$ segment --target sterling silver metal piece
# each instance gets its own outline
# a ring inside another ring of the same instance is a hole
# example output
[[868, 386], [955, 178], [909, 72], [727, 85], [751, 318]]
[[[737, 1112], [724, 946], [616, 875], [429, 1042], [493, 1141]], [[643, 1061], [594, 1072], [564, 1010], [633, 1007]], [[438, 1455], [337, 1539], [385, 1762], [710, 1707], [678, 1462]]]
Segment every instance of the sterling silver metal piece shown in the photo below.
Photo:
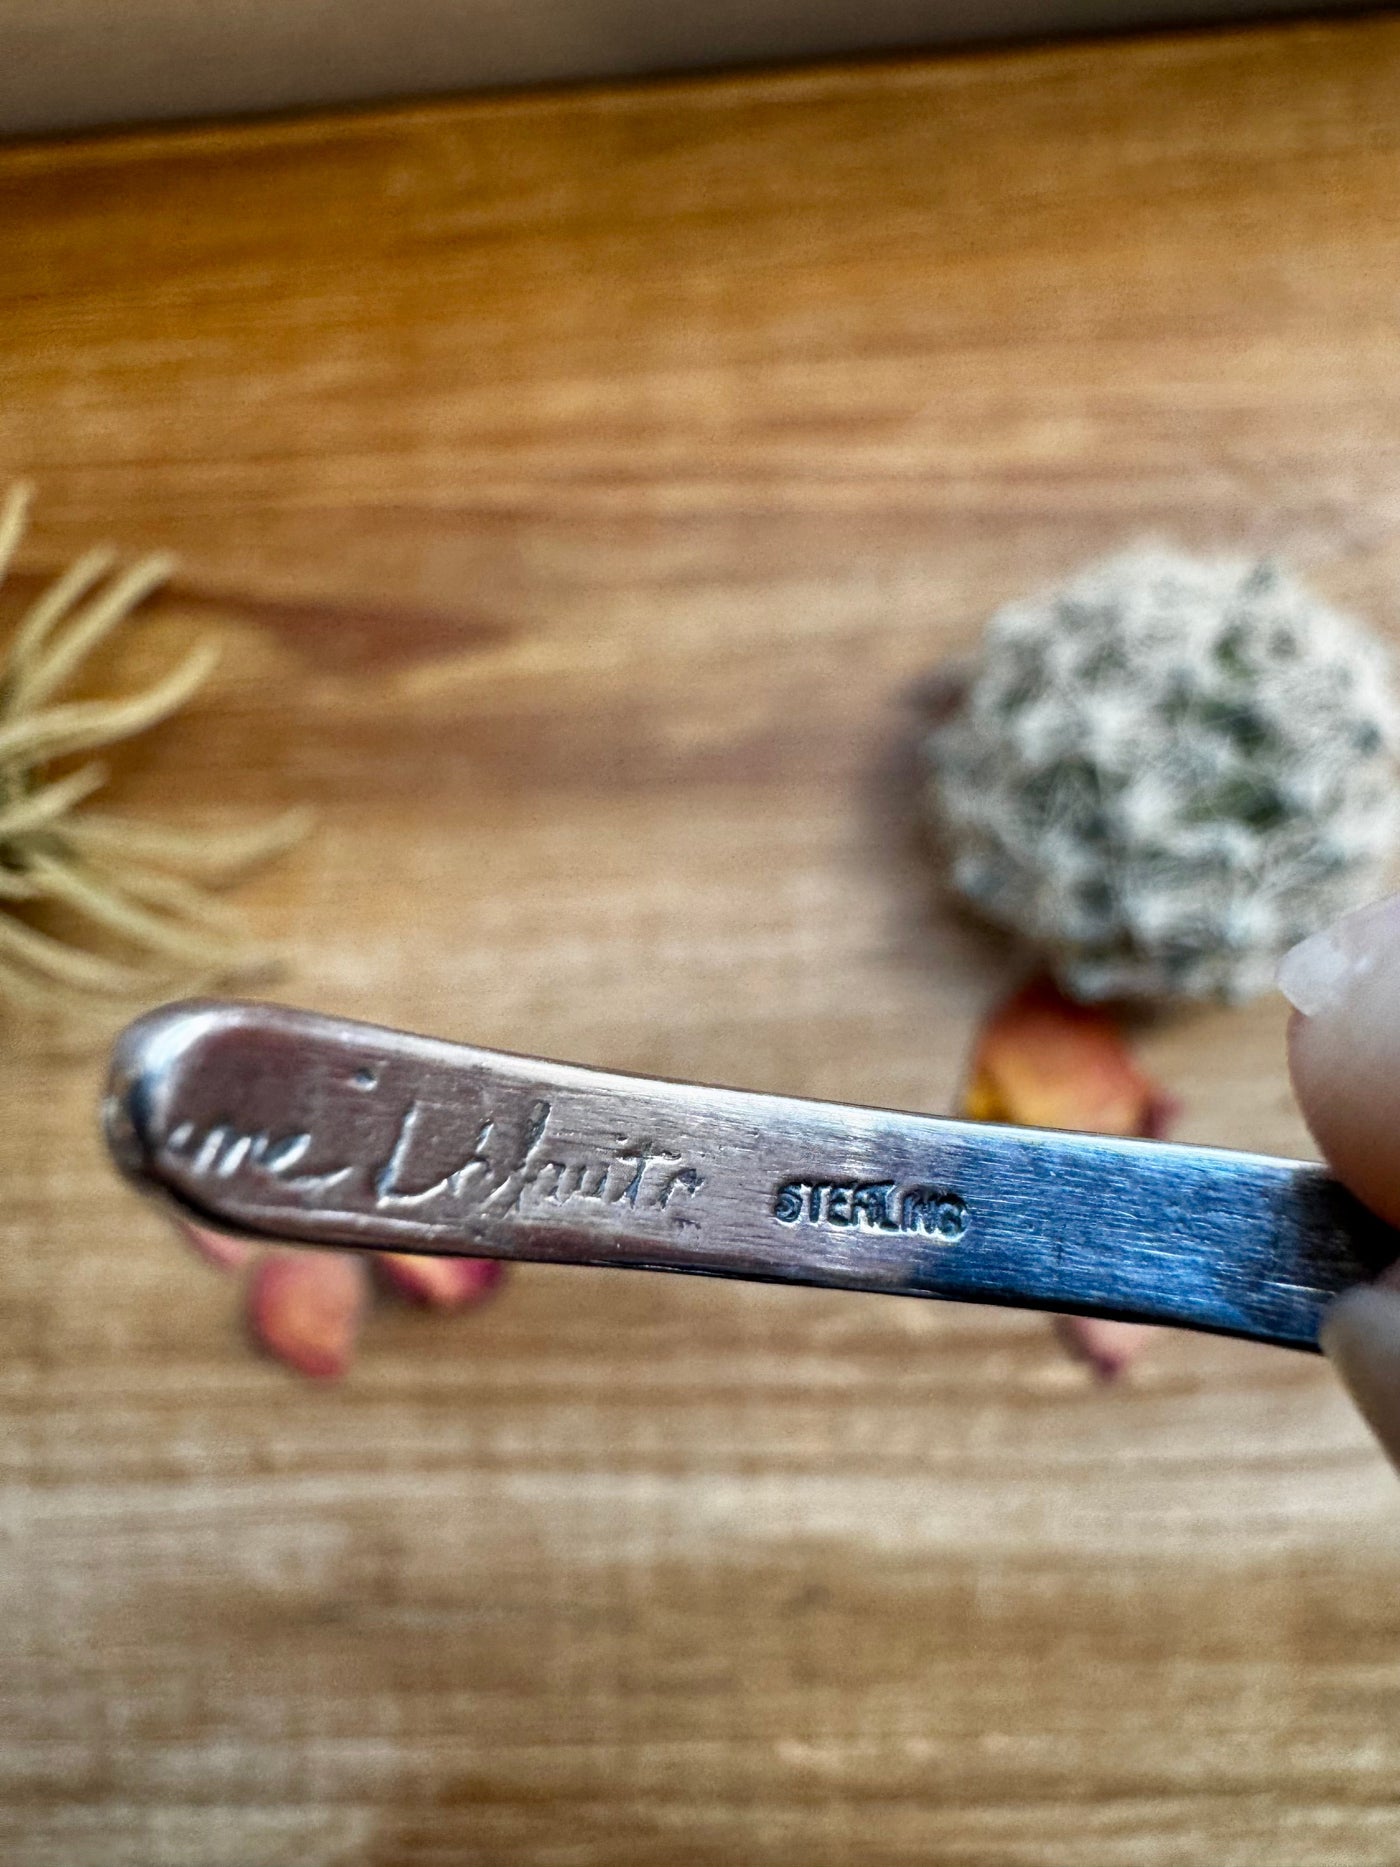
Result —
[[229, 1233], [304, 1244], [644, 1268], [1080, 1312], [1219, 1332], [1314, 1349], [1320, 1313], [1332, 1296], [1400, 1257], [1400, 1240], [1315, 1165], [1208, 1149], [977, 1124], [636, 1078], [451, 1044], [258, 1003], [182, 1003], [144, 1016], [118, 1040], [105, 1109], [108, 1144], [128, 1177], [189, 1220]]

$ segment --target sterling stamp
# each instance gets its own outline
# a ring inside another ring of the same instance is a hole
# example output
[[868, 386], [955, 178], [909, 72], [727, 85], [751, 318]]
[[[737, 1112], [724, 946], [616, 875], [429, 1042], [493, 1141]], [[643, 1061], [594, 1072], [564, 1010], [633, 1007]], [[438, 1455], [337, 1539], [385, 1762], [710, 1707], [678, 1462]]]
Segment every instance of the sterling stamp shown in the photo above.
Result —
[[773, 1199], [773, 1217], [785, 1225], [808, 1223], [844, 1229], [852, 1227], [885, 1233], [921, 1235], [955, 1244], [967, 1230], [968, 1214], [965, 1202], [954, 1192], [922, 1186], [899, 1186], [895, 1181], [839, 1182], [812, 1182], [791, 1179], [778, 1186]]

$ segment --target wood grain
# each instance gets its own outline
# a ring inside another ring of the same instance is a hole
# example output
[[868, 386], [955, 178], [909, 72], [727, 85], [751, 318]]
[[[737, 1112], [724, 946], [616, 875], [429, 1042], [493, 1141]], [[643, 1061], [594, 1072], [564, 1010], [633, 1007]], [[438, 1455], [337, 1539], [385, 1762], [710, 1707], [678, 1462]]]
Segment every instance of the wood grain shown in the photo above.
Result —
[[[284, 995], [328, 1010], [606, 1065], [924, 1109], [948, 1106], [978, 1011], [1015, 976], [1014, 956], [946, 911], [914, 843], [908, 806], [915, 689], [1002, 601], [1138, 534], [1282, 549], [1320, 585], [1393, 631], [1400, 583], [1400, 21], [1345, 24], [452, 106], [0, 152], [0, 464], [42, 484], [28, 577], [101, 535], [183, 553], [182, 581], [150, 639], [199, 618], [228, 650], [210, 696], [120, 764], [123, 797], [192, 822], [235, 822], [300, 797], [324, 812], [316, 841], [245, 894], [259, 927], [292, 949]], [[11, 1025], [0, 1061], [0, 1155], [9, 1188], [1, 1262], [0, 1854], [16, 1867], [428, 1867], [428, 1863], [966, 1867], [1388, 1863], [1400, 1853], [1400, 1497], [1319, 1363], [1223, 1343], [1165, 1338], [1124, 1391], [1094, 1392], [1033, 1318], [855, 1297], [538, 1269], [476, 1318], [377, 1312], [350, 1381], [315, 1391], [245, 1351], [232, 1286], [190, 1260], [111, 1179], [92, 1133], [99, 1062]], [[1186, 1105], [1189, 1137], [1303, 1150], [1282, 1070], [1278, 1006], [1155, 1025], [1143, 1050]]]

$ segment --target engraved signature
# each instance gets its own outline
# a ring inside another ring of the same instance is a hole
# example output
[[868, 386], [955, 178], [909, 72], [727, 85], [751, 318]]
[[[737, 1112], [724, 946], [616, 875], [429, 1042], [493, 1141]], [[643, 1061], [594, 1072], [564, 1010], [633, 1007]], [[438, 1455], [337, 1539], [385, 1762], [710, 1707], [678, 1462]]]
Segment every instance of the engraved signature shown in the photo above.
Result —
[[966, 1232], [969, 1220], [967, 1205], [955, 1192], [922, 1186], [901, 1186], [896, 1182], [815, 1182], [792, 1180], [778, 1186], [773, 1196], [773, 1218], [786, 1225], [813, 1224], [837, 1228], [921, 1235], [949, 1244], [958, 1242]]
[[327, 1164], [319, 1155], [315, 1135], [305, 1128], [282, 1134], [247, 1130], [226, 1119], [202, 1128], [186, 1121], [170, 1133], [163, 1145], [193, 1175], [272, 1182], [276, 1187], [315, 1197], [337, 1190], [386, 1215], [436, 1218], [442, 1214], [486, 1216], [549, 1212], [578, 1203], [632, 1211], [659, 1211], [678, 1216], [701, 1191], [705, 1178], [694, 1165], [648, 1138], [619, 1136], [609, 1148], [556, 1133], [551, 1102], [542, 1098], [530, 1104], [522, 1122], [503, 1121], [493, 1110], [478, 1124], [470, 1150], [442, 1163], [442, 1111], [415, 1098], [397, 1119], [389, 1146], [381, 1161]]
[[486, 1115], [470, 1155], [449, 1169], [415, 1186], [410, 1168], [415, 1144], [426, 1120], [422, 1103], [412, 1102], [400, 1120], [391, 1152], [372, 1179], [375, 1203], [382, 1211], [416, 1210], [424, 1203], [446, 1196], [462, 1206], [494, 1214], [517, 1212], [530, 1200], [560, 1205], [576, 1200], [632, 1209], [668, 1209], [676, 1197], [693, 1198], [703, 1185], [703, 1176], [679, 1156], [646, 1139], [619, 1137], [611, 1149], [599, 1151], [585, 1142], [570, 1141], [550, 1134], [551, 1104], [542, 1098], [529, 1109], [520, 1143], [499, 1145], [497, 1115]]
[[165, 1152], [188, 1156], [187, 1165], [193, 1173], [230, 1179], [247, 1168], [257, 1168], [278, 1179], [283, 1186], [319, 1194], [345, 1181], [355, 1171], [350, 1165], [296, 1173], [314, 1146], [314, 1136], [306, 1130], [276, 1136], [266, 1132], [242, 1131], [229, 1122], [220, 1122], [202, 1130], [189, 1121], [177, 1126], [164, 1141]]

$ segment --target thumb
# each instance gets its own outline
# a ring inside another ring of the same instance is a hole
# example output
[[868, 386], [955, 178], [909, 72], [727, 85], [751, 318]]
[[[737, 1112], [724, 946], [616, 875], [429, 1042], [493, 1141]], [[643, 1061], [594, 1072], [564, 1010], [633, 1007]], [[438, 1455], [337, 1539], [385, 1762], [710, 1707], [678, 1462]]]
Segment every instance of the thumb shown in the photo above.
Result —
[[[1291, 950], [1280, 966], [1278, 984], [1294, 1008], [1289, 1033], [1289, 1069], [1303, 1114], [1332, 1170], [1361, 1200], [1392, 1225], [1400, 1226], [1400, 895], [1351, 913]], [[1400, 1467], [1400, 1288], [1387, 1287], [1394, 1270], [1377, 1284], [1349, 1290], [1328, 1309], [1321, 1331], [1322, 1347], [1392, 1460]]]

